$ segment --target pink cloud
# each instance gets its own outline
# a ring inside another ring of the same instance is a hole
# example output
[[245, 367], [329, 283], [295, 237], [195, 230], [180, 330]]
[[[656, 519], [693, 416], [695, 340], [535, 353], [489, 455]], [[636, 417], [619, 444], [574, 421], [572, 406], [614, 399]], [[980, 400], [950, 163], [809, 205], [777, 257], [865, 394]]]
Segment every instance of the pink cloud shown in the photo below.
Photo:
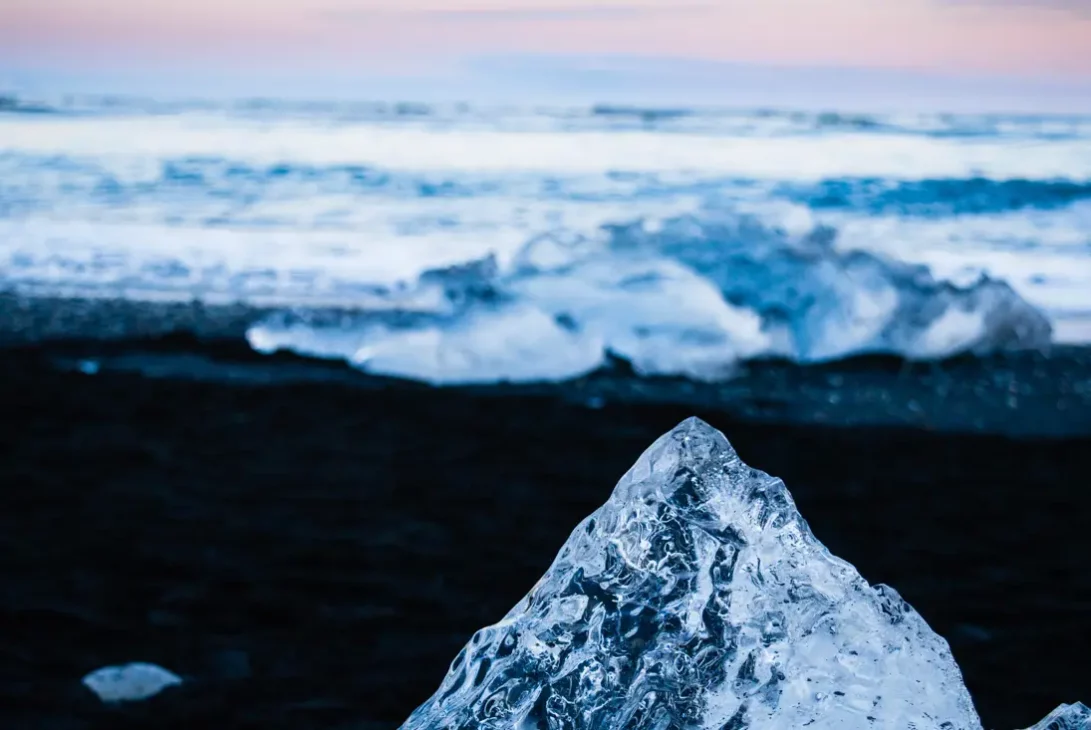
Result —
[[[683, 56], [751, 63], [791, 65], [837, 65], [1030, 75], [1091, 76], [1091, 18], [1029, 4], [1029, 0], [825, 0], [766, 0], [761, 3], [726, 0], [706, 4], [654, 2], [561, 4], [518, 2], [469, 5], [433, 0], [431, 5], [362, 5], [363, 0], [330, 0], [334, 5], [318, 8], [309, 0], [190, 0], [186, 3], [127, 0], [10, 0], [0, 4], [0, 63], [93, 65], [164, 64], [187, 67], [222, 64], [277, 69], [376, 68], [427, 59], [510, 52], [627, 54]], [[1078, 0], [1048, 0], [1068, 8], [1088, 5]]]

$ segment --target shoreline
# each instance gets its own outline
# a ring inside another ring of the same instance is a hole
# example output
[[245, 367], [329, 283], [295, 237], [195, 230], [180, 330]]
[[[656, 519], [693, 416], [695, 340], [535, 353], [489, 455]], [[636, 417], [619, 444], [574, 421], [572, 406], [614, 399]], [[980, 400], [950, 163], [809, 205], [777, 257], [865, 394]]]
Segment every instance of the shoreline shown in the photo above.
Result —
[[735, 377], [717, 383], [682, 378], [638, 376], [622, 360], [580, 378], [556, 382], [435, 385], [403, 378], [368, 374], [337, 360], [325, 360], [284, 352], [267, 355], [253, 351], [244, 339], [173, 332], [154, 336], [106, 338], [51, 338], [44, 341], [0, 344], [0, 356], [8, 367], [47, 367], [61, 371], [100, 375], [111, 373], [174, 380], [191, 380], [247, 386], [283, 386], [317, 383], [367, 390], [394, 388], [473, 393], [487, 397], [541, 396], [576, 403], [594, 411], [608, 403], [686, 406], [721, 411], [740, 421], [753, 423], [908, 428], [943, 433], [989, 433], [1021, 438], [1064, 438], [1091, 435], [1091, 346], [1055, 346], [1048, 354], [1031, 351], [1009, 351], [984, 356], [964, 355], [940, 361], [922, 362], [884, 355], [863, 355], [827, 363], [803, 365], [785, 360], [753, 360], [742, 363]]
[[326, 382], [366, 389], [396, 387], [448, 389], [500, 396], [538, 395], [582, 403], [593, 409], [606, 402], [668, 404], [719, 409], [747, 422], [858, 426], [889, 426], [955, 433], [994, 433], [1017, 437], [1070, 437], [1091, 434], [1091, 345], [1054, 344], [1048, 351], [1010, 350], [981, 355], [967, 353], [941, 360], [909, 360], [896, 355], [866, 354], [820, 363], [803, 364], [783, 359], [763, 358], [741, 362], [734, 377], [713, 383], [669, 376], [646, 377], [635, 374], [625, 361], [615, 360], [589, 375], [556, 382], [449, 385], [438, 386], [399, 377], [367, 374], [336, 360], [325, 360], [282, 351], [267, 356], [251, 349], [245, 338], [248, 327], [274, 311], [273, 307], [181, 301], [145, 302], [114, 298], [36, 297], [0, 291], [0, 353], [7, 359], [47, 362], [60, 369], [92, 368], [96, 372], [125, 372], [157, 377], [251, 384]]
[[[261, 382], [148, 376], [108, 368], [93, 376], [53, 367], [39, 350], [0, 350], [0, 399], [9, 414], [0, 427], [0, 539], [5, 557], [4, 596], [0, 610], [0, 704], [0, 725], [7, 727], [284, 729], [395, 728], [432, 692], [470, 633], [502, 617], [545, 571], [572, 528], [599, 505], [647, 444], [688, 416], [696, 414], [725, 432], [746, 462], [784, 479], [817, 537], [874, 583], [889, 583], [950, 643], [986, 728], [1027, 728], [1062, 702], [1078, 701], [1087, 684], [1085, 624], [1091, 588], [1083, 558], [1091, 549], [1091, 495], [1077, 476], [1091, 472], [1091, 436], [1011, 438], [918, 428], [747, 421], [720, 407], [609, 398], [594, 408], [574, 397], [496, 389], [436, 388], [396, 381], [360, 387], [332, 379]], [[78, 682], [89, 670], [130, 661], [151, 661], [183, 676], [185, 684], [143, 705], [102, 707]]]

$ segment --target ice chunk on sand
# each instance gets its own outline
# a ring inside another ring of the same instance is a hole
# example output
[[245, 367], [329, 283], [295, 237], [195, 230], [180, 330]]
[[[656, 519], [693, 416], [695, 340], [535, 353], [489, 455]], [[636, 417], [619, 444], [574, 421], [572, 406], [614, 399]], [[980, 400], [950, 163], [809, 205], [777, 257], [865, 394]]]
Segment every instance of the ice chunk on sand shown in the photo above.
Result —
[[81, 681], [105, 703], [129, 702], [145, 700], [155, 696], [168, 687], [181, 685], [182, 679], [168, 670], [153, 664], [137, 662], [121, 666], [105, 667], [90, 673]]
[[782, 481], [744, 465], [722, 434], [698, 419], [689, 419], [655, 442], [620, 481], [607, 503], [577, 526], [548, 571], [526, 597], [496, 625], [479, 630], [454, 661], [438, 692], [407, 719], [403, 730], [463, 729], [574, 730], [767, 729], [978, 730], [981, 725], [947, 643], [889, 586], [870, 586], [851, 565], [832, 555], [811, 533]]
[[1081, 703], [1063, 704], [1034, 726], [1027, 730], [1091, 730], [1091, 709]]

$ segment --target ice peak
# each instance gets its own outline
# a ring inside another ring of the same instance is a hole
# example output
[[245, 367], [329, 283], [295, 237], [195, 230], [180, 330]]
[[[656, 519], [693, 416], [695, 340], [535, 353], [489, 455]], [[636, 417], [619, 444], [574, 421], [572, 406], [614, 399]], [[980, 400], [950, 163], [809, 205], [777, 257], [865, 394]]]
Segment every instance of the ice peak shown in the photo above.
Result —
[[743, 464], [722, 433], [693, 417], [658, 439], [623, 477], [606, 503], [578, 526], [532, 591], [498, 623], [478, 632], [453, 663], [438, 692], [409, 718], [403, 730], [493, 728], [497, 730], [787, 730], [805, 726], [817, 730], [980, 730], [980, 724], [948, 646], [892, 588], [868, 585], [852, 566], [832, 556], [812, 534], [781, 481]]
[[661, 437], [646, 451], [646, 455], [661, 452], [675, 455], [680, 463], [687, 466], [697, 466], [710, 461], [729, 460], [737, 460], [738, 456], [724, 434], [697, 416], [690, 416]]
[[691, 416], [655, 441], [620, 480], [609, 500], [600, 511], [611, 512], [631, 506], [636, 502], [661, 503], [686, 522], [707, 531], [729, 529], [740, 537], [772, 525], [796, 524], [800, 529], [809, 532], [783, 482], [744, 464], [724, 434], [699, 418]]
[[687, 437], [691, 435], [703, 436], [710, 439], [721, 441], [730, 448], [730, 446], [724, 434], [697, 416], [690, 416], [669, 432], [669, 434], [680, 433]]
[[656, 440], [640, 457], [620, 481], [615, 490], [615, 496], [629, 497], [627, 486], [635, 484], [653, 485], [656, 477], [669, 479], [671, 474], [680, 469], [694, 472], [705, 469], [711, 465], [726, 464], [738, 461], [738, 456], [724, 434], [697, 417], [690, 417]]

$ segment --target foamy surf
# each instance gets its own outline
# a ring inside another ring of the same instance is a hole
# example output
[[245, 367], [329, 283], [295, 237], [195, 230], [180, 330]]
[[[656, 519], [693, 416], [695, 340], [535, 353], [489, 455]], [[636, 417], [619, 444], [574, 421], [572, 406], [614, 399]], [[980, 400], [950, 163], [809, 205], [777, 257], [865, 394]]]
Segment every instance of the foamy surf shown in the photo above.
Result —
[[253, 347], [345, 359], [364, 370], [441, 382], [560, 379], [577, 375], [619, 356], [641, 373], [728, 378], [740, 361], [769, 354], [811, 362], [869, 351], [925, 359], [1091, 338], [1091, 247], [1087, 234], [1091, 204], [1091, 121], [1081, 118], [921, 115], [859, 115], [610, 107], [552, 109], [363, 104], [178, 103], [79, 100], [11, 106], [0, 119], [0, 286], [24, 294], [89, 296], [144, 301], [235, 302], [280, 310], [248, 331]]

